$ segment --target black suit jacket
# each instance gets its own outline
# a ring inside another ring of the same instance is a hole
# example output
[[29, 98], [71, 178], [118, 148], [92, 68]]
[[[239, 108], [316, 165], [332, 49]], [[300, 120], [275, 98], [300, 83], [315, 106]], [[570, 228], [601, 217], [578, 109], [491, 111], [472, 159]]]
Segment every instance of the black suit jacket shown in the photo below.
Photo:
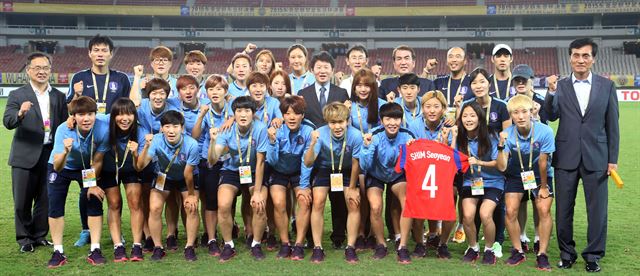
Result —
[[548, 93], [545, 98], [544, 108], [551, 121], [560, 120], [556, 137], [556, 151], [553, 156], [552, 165], [557, 168], [567, 170], [576, 169], [581, 161], [588, 171], [600, 171], [607, 170], [607, 163], [617, 164], [619, 149], [619, 114], [618, 103], [615, 85], [612, 81], [598, 75], [593, 74], [589, 101], [584, 116], [581, 114], [578, 100], [570, 76], [559, 81], [555, 95]]
[[[33, 168], [37, 163], [42, 152], [44, 135], [44, 126], [42, 120], [42, 114], [35, 93], [30, 84], [26, 84], [10, 93], [4, 115], [3, 120], [4, 126], [8, 129], [16, 129], [14, 134], [8, 162], [10, 166], [28, 169]], [[65, 100], [65, 95], [57, 89], [53, 87], [49, 94], [50, 98], [50, 121], [51, 129], [50, 138], [52, 142], [54, 138], [57, 126], [66, 121], [68, 115], [67, 106]], [[22, 103], [29, 100], [33, 105], [20, 121], [18, 117], [18, 112]]]
[[[324, 119], [318, 98], [316, 93], [315, 84], [307, 87], [299, 91], [298, 95], [303, 97], [305, 101], [306, 105], [306, 109], [305, 118], [312, 122], [317, 128], [325, 125], [326, 123]], [[350, 99], [346, 90], [337, 86], [333, 84], [330, 84], [329, 93], [327, 103], [328, 104], [332, 102], [344, 102]]]

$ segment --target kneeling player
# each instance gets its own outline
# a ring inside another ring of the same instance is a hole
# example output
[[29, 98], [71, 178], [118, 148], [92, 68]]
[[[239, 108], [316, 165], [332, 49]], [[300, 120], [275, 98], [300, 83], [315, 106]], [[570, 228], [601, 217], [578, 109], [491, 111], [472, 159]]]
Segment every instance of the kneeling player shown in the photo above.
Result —
[[153, 184], [154, 188], [150, 194], [150, 203], [149, 226], [155, 246], [151, 259], [156, 261], [164, 258], [165, 250], [161, 245], [162, 225], [162, 214], [165, 203], [171, 192], [181, 192], [184, 207], [187, 213], [187, 221], [186, 225], [187, 239], [184, 255], [186, 260], [193, 261], [197, 259], [194, 247], [199, 222], [197, 209], [198, 199], [197, 181], [198, 173], [197, 167], [199, 162], [198, 142], [190, 136], [183, 135], [185, 121], [183, 116], [179, 112], [171, 110], [162, 115], [161, 120], [162, 133], [152, 135], [148, 133], [145, 137], [145, 143], [139, 156], [136, 161], [138, 170], [144, 168], [153, 160], [158, 160], [159, 171]]
[[371, 228], [376, 240], [375, 252], [373, 256], [374, 259], [383, 259], [387, 254], [387, 249], [384, 234], [382, 215], [382, 208], [383, 204], [382, 195], [383, 190], [386, 183], [400, 201], [403, 207], [405, 200], [406, 179], [404, 172], [400, 173], [396, 173], [394, 169], [398, 156], [398, 148], [416, 137], [407, 129], [400, 127], [402, 122], [403, 112], [402, 107], [396, 103], [388, 103], [380, 106], [380, 116], [382, 119], [382, 127], [375, 127], [372, 132], [364, 135], [364, 144], [361, 155], [360, 164], [363, 171], [367, 171], [366, 180], [367, 196], [369, 201], [370, 207]]
[[324, 222], [324, 212], [325, 204], [329, 191], [344, 191], [348, 211], [347, 220], [347, 246], [345, 250], [345, 259], [351, 263], [359, 262], [356, 251], [354, 246], [357, 238], [360, 219], [359, 205], [360, 197], [360, 192], [356, 185], [360, 171], [358, 160], [362, 144], [361, 135], [358, 130], [348, 125], [349, 110], [344, 104], [336, 102], [326, 105], [323, 111], [323, 116], [328, 125], [322, 127], [312, 133], [310, 149], [305, 152], [304, 159], [305, 166], [310, 167], [315, 163], [316, 177], [313, 183], [313, 205], [311, 215], [311, 224], [314, 246], [311, 261], [317, 263], [324, 261], [325, 254], [322, 245], [322, 241]]

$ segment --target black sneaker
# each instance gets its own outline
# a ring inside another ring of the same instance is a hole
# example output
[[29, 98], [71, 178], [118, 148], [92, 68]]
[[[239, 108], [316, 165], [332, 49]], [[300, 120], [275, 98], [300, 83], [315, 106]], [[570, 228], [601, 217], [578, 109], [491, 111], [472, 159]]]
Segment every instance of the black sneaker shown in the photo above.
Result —
[[540, 246], [539, 241], [535, 241], [534, 244], [533, 249], [535, 254], [538, 255], [539, 249]]
[[96, 265], [102, 265], [106, 263], [106, 260], [102, 254], [100, 249], [98, 248], [97, 248], [90, 252], [90, 253], [87, 258], [87, 261], [91, 264], [95, 266]]
[[314, 247], [312, 252], [311, 261], [313, 263], [321, 263], [324, 261], [325, 255], [324, 251], [322, 248], [318, 247]]
[[153, 261], [160, 261], [166, 254], [165, 249], [161, 247], [155, 247], [152, 254], [151, 259]]
[[145, 240], [145, 242], [143, 248], [143, 252], [146, 253], [150, 253], [154, 251], [155, 246], [152, 238], [151, 237], [147, 237]]
[[366, 243], [365, 247], [368, 249], [375, 249], [377, 245], [377, 241], [375, 237], [373, 236], [369, 236], [366, 241]]
[[357, 251], [361, 251], [366, 249], [366, 240], [364, 236], [358, 236], [355, 243], [355, 246], [354, 246]]
[[440, 243], [440, 237], [439, 235], [435, 235], [433, 236], [429, 235], [427, 239], [427, 243], [426, 243], [429, 248], [434, 248], [434, 249], [438, 247]]
[[418, 258], [422, 258], [426, 257], [427, 253], [427, 250], [426, 246], [422, 243], [417, 243], [415, 247], [414, 251], [412, 254], [412, 256]]
[[225, 244], [220, 255], [219, 260], [220, 262], [224, 262], [228, 261], [233, 258], [236, 254], [236, 250], [229, 245], [227, 244]]
[[551, 271], [552, 268], [547, 255], [543, 253], [543, 254], [538, 255], [536, 258], [536, 267], [538, 270], [547, 271]]
[[277, 240], [275, 236], [275, 235], [270, 234], [267, 236], [266, 243], [266, 249], [269, 251], [273, 251], [277, 248], [278, 244]]
[[169, 235], [166, 239], [166, 244], [167, 250], [173, 251], [177, 251], [178, 247], [177, 239], [176, 236], [172, 235]]
[[132, 248], [131, 252], [131, 256], [129, 260], [133, 262], [142, 261], [144, 260], [143, 251], [142, 247], [139, 245], [134, 245]]
[[356, 248], [352, 246], [347, 246], [345, 250], [345, 260], [349, 263], [354, 264], [358, 263], [359, 260], [356, 252]]
[[192, 262], [197, 260], [197, 258], [194, 247], [192, 246], [187, 246], [184, 250], [184, 254], [185, 260], [190, 261]]
[[291, 257], [291, 252], [292, 254], [291, 247], [288, 243], [283, 243], [282, 245], [281, 243], [280, 249], [277, 255], [276, 256], [277, 259], [287, 259]]
[[254, 258], [255, 260], [259, 261], [264, 259], [265, 257], [265, 256], [261, 248], [261, 244], [257, 244], [251, 248], [251, 254]]
[[[207, 233], [205, 232], [201, 235], [200, 240], [200, 247], [207, 247], [208, 245], [209, 238]], [[195, 244], [197, 244], [196, 242]]]
[[505, 261], [507, 265], [514, 266], [518, 265], [525, 261], [526, 259], [525, 253], [524, 252], [520, 252], [514, 249], [512, 249], [511, 252], [511, 256]]
[[119, 246], [114, 249], [114, 262], [126, 262], [128, 259], [126, 254], [126, 250], [124, 246]]
[[304, 245], [300, 244], [296, 244], [293, 248], [291, 254], [291, 259], [297, 261], [304, 260]]
[[34, 245], [30, 243], [28, 244], [26, 244], [20, 247], [20, 252], [25, 253], [30, 252], [28, 253], [34, 252]]
[[451, 255], [448, 249], [448, 248], [447, 244], [441, 244], [437, 247], [436, 252], [436, 254], [439, 259], [450, 259], [451, 257]]
[[530, 249], [529, 247], [528, 242], [524, 241], [521, 241], [521, 247], [522, 251], [526, 253], [527, 251], [528, 253]]
[[376, 244], [374, 251], [374, 255], [371, 257], [376, 260], [380, 260], [384, 258], [388, 255], [388, 250], [386, 246], [382, 244], [378, 244], [377, 246]]
[[464, 256], [463, 257], [463, 262], [470, 263], [475, 263], [479, 257], [479, 252], [472, 249], [473, 248], [468, 248], [466, 251]]
[[67, 260], [66, 256], [61, 253], [57, 250], [52, 254], [52, 256], [48, 263], [48, 268], [56, 268], [66, 264]]
[[495, 265], [496, 263], [496, 258], [495, 253], [491, 250], [486, 250], [484, 253], [483, 257], [482, 264], [489, 265]]
[[221, 254], [220, 249], [216, 240], [212, 240], [208, 242], [207, 246], [209, 255], [217, 257], [218, 256]]
[[410, 264], [411, 262], [411, 257], [409, 252], [407, 248], [405, 247], [401, 247], [403, 248], [399, 248], [397, 252], [397, 259], [398, 263], [403, 264]]
[[332, 241], [332, 244], [333, 248], [337, 250], [338, 249], [342, 249], [342, 241]]

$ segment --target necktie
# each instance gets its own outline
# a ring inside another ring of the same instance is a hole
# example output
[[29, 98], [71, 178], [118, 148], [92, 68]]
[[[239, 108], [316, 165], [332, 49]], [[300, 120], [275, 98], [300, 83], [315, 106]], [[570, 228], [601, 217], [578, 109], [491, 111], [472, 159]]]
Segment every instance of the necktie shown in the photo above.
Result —
[[326, 99], [325, 95], [326, 89], [325, 87], [321, 87], [320, 90], [320, 97], [319, 101], [321, 109], [323, 109], [326, 104]]

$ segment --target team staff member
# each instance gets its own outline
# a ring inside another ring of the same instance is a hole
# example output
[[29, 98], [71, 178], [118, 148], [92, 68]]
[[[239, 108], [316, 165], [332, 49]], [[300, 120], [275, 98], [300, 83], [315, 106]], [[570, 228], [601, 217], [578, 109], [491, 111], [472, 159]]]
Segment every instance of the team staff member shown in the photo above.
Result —
[[[366, 49], [363, 45], [357, 44], [348, 49], [346, 55], [347, 57], [346, 62], [347, 66], [351, 69], [351, 73], [348, 78], [344, 78], [340, 83], [340, 87], [346, 90], [350, 97], [352, 94], [352, 85], [354, 77], [359, 70], [367, 67], [368, 63], [368, 54]], [[377, 97], [377, 91], [376, 94]]]
[[538, 121], [542, 122], [544, 124], [548, 124], [549, 119], [546, 111], [542, 108], [540, 108], [544, 106], [544, 96], [541, 95], [534, 91], [533, 81], [534, 73], [531, 67], [526, 64], [521, 64], [515, 66], [512, 73], [512, 81], [516, 94], [522, 94], [532, 98], [534, 106], [534, 110], [532, 112], [532, 117]]
[[492, 51], [491, 61], [494, 66], [494, 73], [490, 78], [491, 87], [490, 90], [490, 94], [494, 97], [505, 101], [516, 94], [515, 90], [512, 84], [513, 78], [511, 74], [511, 64], [513, 60], [513, 55], [512, 50], [507, 44], [496, 44]]
[[[153, 75], [148, 75], [143, 79], [144, 69], [144, 65], [137, 65], [133, 67], [134, 77], [131, 86], [132, 91], [139, 91], [141, 98], [148, 98], [148, 96], [144, 90], [147, 82], [154, 78], [160, 78], [165, 80], [171, 85], [171, 92], [167, 97], [177, 97], [178, 95], [176, 84], [177, 79], [169, 74], [172, 66], [173, 58], [173, 52], [165, 46], [157, 46], [150, 51], [149, 58], [150, 64], [153, 71]], [[136, 106], [139, 106], [140, 102], [136, 102]]]
[[[291, 69], [291, 73], [289, 75], [290, 81], [292, 88], [292, 95], [298, 95], [298, 92], [303, 89], [314, 84], [316, 81], [316, 79], [313, 72], [308, 71], [308, 65], [307, 61], [308, 57], [308, 53], [307, 48], [300, 44], [294, 44], [288, 48], [287, 52], [287, 56], [289, 61], [289, 65]], [[310, 66], [313, 68], [313, 65]]]
[[593, 74], [591, 70], [599, 46], [589, 37], [573, 40], [569, 47], [572, 76], [556, 82], [555, 76], [549, 80], [550, 90], [545, 99], [545, 108], [552, 121], [560, 119], [556, 137], [557, 150], [552, 163], [555, 169], [556, 189], [556, 210], [557, 234], [561, 257], [560, 268], [570, 268], [577, 258], [573, 236], [573, 220], [575, 200], [579, 179], [582, 179], [587, 206], [588, 227], [587, 236], [587, 246], [581, 254], [586, 263], [586, 272], [597, 272], [601, 270], [598, 262], [605, 255], [607, 228], [607, 214], [608, 194], [607, 175], [617, 168], [619, 149], [619, 111], [616, 90], [613, 82], [601, 76]]
[[[446, 60], [448, 69], [450, 73], [447, 75], [439, 77], [434, 81], [435, 89], [442, 91], [445, 96], [448, 108], [447, 112], [450, 118], [453, 118], [455, 113], [455, 103], [463, 99], [468, 99], [473, 97], [473, 93], [471, 93], [470, 84], [471, 80], [466, 73], [465, 68], [467, 60], [466, 59], [466, 54], [465, 50], [459, 47], [453, 47], [448, 50]], [[429, 66], [433, 63], [427, 63], [427, 67], [433, 68], [435, 66]]]
[[199, 221], [198, 216], [198, 188], [197, 184], [198, 178], [198, 172], [199, 154], [197, 141], [191, 137], [183, 134], [185, 122], [183, 117], [179, 112], [171, 110], [161, 116], [162, 133], [144, 135], [145, 143], [135, 161], [137, 170], [144, 168], [153, 160], [157, 160], [158, 168], [149, 201], [150, 210], [149, 217], [149, 226], [155, 246], [151, 260], [160, 261], [166, 255], [163, 247], [161, 238], [162, 230], [162, 213], [169, 194], [178, 192], [182, 194], [182, 202], [187, 213], [186, 224], [187, 240], [184, 252], [184, 256], [187, 261], [197, 261], [194, 245], [197, 234]]
[[[412, 75], [415, 68], [416, 62], [416, 56], [413, 48], [405, 45], [400, 45], [393, 50], [392, 56], [394, 63], [394, 69], [399, 76], [411, 73]], [[399, 88], [399, 77], [391, 77], [381, 81], [378, 96], [382, 99], [386, 99], [389, 103], [399, 96], [400, 93]], [[421, 96], [428, 91], [434, 90], [435, 87], [432, 81], [425, 78], [418, 78], [420, 91], [418, 92], [418, 96]]]
[[49, 269], [64, 265], [67, 259], [64, 253], [63, 243], [64, 225], [64, 217], [66, 198], [71, 181], [77, 181], [88, 196], [87, 203], [88, 225], [91, 235], [91, 248], [87, 261], [94, 265], [100, 265], [106, 263], [100, 248], [100, 241], [102, 226], [102, 202], [106, 193], [97, 185], [96, 180], [100, 175], [104, 153], [108, 151], [108, 124], [104, 118], [96, 119], [97, 106], [94, 100], [86, 96], [81, 96], [71, 101], [69, 105], [69, 110], [76, 126], [70, 129], [66, 124], [60, 124], [56, 131], [55, 143], [48, 164], [49, 182], [48, 186], [49, 208], [49, 225], [54, 246], [54, 252], [48, 263]]
[[48, 246], [52, 244], [45, 239], [49, 229], [46, 216], [48, 211], [47, 182], [48, 176], [46, 172], [48, 159], [55, 142], [56, 127], [66, 120], [68, 116], [67, 107], [64, 94], [49, 84], [52, 67], [51, 58], [42, 52], [31, 53], [27, 58], [26, 72], [30, 79], [29, 83], [10, 93], [4, 114], [3, 121], [4, 126], [10, 130], [15, 129], [9, 159], [11, 170], [15, 216], [14, 216], [16, 239], [22, 252], [34, 252], [34, 246]]

